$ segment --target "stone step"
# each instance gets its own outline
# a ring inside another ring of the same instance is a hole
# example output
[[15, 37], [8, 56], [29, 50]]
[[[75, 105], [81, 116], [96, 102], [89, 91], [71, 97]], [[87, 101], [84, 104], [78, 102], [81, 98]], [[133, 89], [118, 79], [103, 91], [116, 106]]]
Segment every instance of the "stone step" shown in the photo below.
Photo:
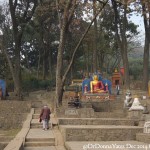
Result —
[[136, 136], [136, 140], [142, 142], [146, 143], [150, 143], [150, 134], [146, 133], [137, 133]]
[[[41, 128], [41, 130], [43, 126], [41, 125], [43, 124], [35, 123], [33, 124], [31, 124], [30, 127], [32, 129]], [[49, 122], [49, 127], [51, 127], [51, 124]], [[50, 130], [51, 130], [51, 129], [50, 128]]]
[[26, 138], [25, 142], [55, 142], [55, 138]]
[[122, 111], [120, 112], [94, 112], [94, 117], [99, 118], [122, 118], [126, 117], [126, 113]]
[[33, 142], [25, 142], [24, 148], [25, 147], [34, 147], [47, 146], [55, 146], [55, 142], [46, 141], [48, 142], [44, 141], [37, 141]]
[[92, 141], [86, 142], [88, 141], [78, 142], [80, 141], [76, 142], [76, 141], [74, 142], [65, 142], [65, 146], [67, 150], [150, 150], [150, 146], [147, 144], [142, 142], [134, 141]]
[[42, 101], [32, 101], [31, 104], [32, 108], [37, 108], [35, 109], [40, 108], [43, 106]]
[[38, 119], [40, 115], [41, 114], [33, 114], [32, 119]]
[[[51, 121], [53, 125], [57, 125], [58, 124], [58, 120], [55, 116], [54, 118], [54, 114], [51, 114], [50, 117], [50, 121]], [[37, 123], [39, 119], [39, 114], [35, 114], [31, 117], [34, 118], [32, 120], [32, 124], [34, 122], [35, 123], [36, 122]]]
[[[38, 147], [24, 147], [24, 150], [58, 150], [54, 147], [56, 146], [42, 146]], [[62, 150], [63, 150], [63, 149], [62, 148]]]
[[136, 120], [117, 118], [58, 118], [59, 122], [59, 125], [127, 125], [134, 126], [135, 124], [135, 122]]
[[30, 142], [28, 143], [33, 143], [31, 142], [35, 143], [38, 142], [36, 143], [40, 142], [43, 143], [44, 142], [48, 142], [55, 143], [55, 139], [54, 134], [52, 130], [47, 130], [47, 131], [40, 129], [30, 129], [25, 139], [25, 141]]
[[[30, 126], [30, 128], [42, 128], [42, 123], [39, 122], [38, 119], [32, 119]], [[53, 126], [58, 126], [58, 120], [54, 119], [56, 118], [51, 118], [49, 122], [49, 127], [51, 128]]]
[[28, 147], [36, 147], [51, 146], [55, 146], [55, 139], [54, 134], [52, 130], [49, 130], [45, 131], [41, 129], [33, 129], [31, 128], [28, 133], [25, 139], [25, 145], [23, 146]]
[[41, 108], [43, 107], [39, 108], [35, 108], [34, 110], [34, 114], [40, 114], [41, 112]]
[[35, 147], [24, 147], [24, 150], [65, 150], [67, 149], [63, 146], [42, 146], [38, 147], [39, 146]]
[[[36, 128], [41, 128], [42, 130], [42, 121], [41, 123], [37, 121], [39, 120], [37, 119], [32, 119], [30, 126], [31, 129]], [[49, 120], [49, 127], [51, 127], [51, 122]]]
[[141, 133], [143, 132], [143, 128], [141, 127], [129, 126], [125, 126], [107, 125], [60, 125], [59, 127], [61, 132], [63, 136], [65, 141], [120, 141], [135, 140], [136, 138], [136, 133]]

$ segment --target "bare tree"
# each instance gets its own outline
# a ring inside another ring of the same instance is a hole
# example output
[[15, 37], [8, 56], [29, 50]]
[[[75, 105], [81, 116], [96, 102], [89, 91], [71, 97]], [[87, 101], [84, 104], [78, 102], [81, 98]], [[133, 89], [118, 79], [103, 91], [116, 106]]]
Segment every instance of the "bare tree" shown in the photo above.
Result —
[[[61, 105], [62, 101], [63, 92], [63, 88], [66, 78], [66, 77], [68, 73], [69, 72], [74, 60], [75, 55], [79, 47], [85, 36], [89, 30], [94, 21], [98, 15], [102, 10], [105, 6], [107, 4], [108, 0], [107, 0], [101, 3], [103, 4], [100, 10], [96, 13], [91, 22], [83, 34], [77, 45], [74, 50], [72, 57], [68, 66], [64, 74], [63, 73], [62, 67], [63, 65], [63, 56], [64, 48], [66, 41], [67, 31], [71, 22], [73, 16], [76, 8], [77, 6], [77, 0], [69, 0], [63, 4], [65, 4], [65, 6], [63, 12], [62, 18], [64, 18], [61, 20], [60, 10], [61, 9], [57, 8], [58, 10], [58, 14], [60, 25], [60, 38], [58, 50], [57, 60], [56, 77], [56, 96], [57, 106]], [[58, 7], [58, 1], [56, 0], [57, 4]]]

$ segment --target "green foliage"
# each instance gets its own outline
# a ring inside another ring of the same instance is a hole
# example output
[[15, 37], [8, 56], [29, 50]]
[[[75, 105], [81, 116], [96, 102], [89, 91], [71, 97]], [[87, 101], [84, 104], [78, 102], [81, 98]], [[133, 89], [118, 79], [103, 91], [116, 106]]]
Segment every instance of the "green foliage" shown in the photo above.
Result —
[[32, 77], [32, 78], [24, 80], [23, 81], [22, 83], [23, 87], [23, 91], [30, 91], [34, 90], [49, 89], [47, 88], [51, 89], [55, 84], [55, 80], [45, 80], [37, 79], [36, 77]]
[[142, 59], [133, 59], [129, 60], [129, 71], [130, 75], [132, 75], [134, 79], [135, 80], [140, 79], [140, 78], [142, 74], [143, 66]]

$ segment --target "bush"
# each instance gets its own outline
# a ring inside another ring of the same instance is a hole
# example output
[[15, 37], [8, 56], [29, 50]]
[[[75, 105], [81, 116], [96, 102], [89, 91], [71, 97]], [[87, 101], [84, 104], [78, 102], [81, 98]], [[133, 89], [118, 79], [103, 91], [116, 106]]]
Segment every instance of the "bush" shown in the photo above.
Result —
[[23, 90], [24, 91], [39, 90], [43, 89], [52, 88], [54, 85], [55, 87], [55, 81], [53, 80], [40, 80], [42, 79], [39, 80], [35, 78], [32, 78], [28, 80], [23, 80], [22, 84]]

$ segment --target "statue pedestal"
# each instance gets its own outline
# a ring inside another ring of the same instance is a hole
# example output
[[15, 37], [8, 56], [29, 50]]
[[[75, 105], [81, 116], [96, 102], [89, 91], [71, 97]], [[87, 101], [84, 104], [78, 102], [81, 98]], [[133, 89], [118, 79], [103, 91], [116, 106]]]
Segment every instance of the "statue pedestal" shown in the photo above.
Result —
[[116, 98], [116, 96], [114, 95], [110, 95], [107, 93], [88, 93], [83, 95], [82, 94], [82, 98], [81, 101], [85, 101], [83, 102], [88, 101], [93, 101], [91, 102], [96, 101], [98, 102], [102, 100], [102, 101], [111, 100], [115, 100]]
[[141, 118], [143, 114], [143, 110], [132, 110], [128, 111], [128, 118], [131, 119], [141, 119]]

